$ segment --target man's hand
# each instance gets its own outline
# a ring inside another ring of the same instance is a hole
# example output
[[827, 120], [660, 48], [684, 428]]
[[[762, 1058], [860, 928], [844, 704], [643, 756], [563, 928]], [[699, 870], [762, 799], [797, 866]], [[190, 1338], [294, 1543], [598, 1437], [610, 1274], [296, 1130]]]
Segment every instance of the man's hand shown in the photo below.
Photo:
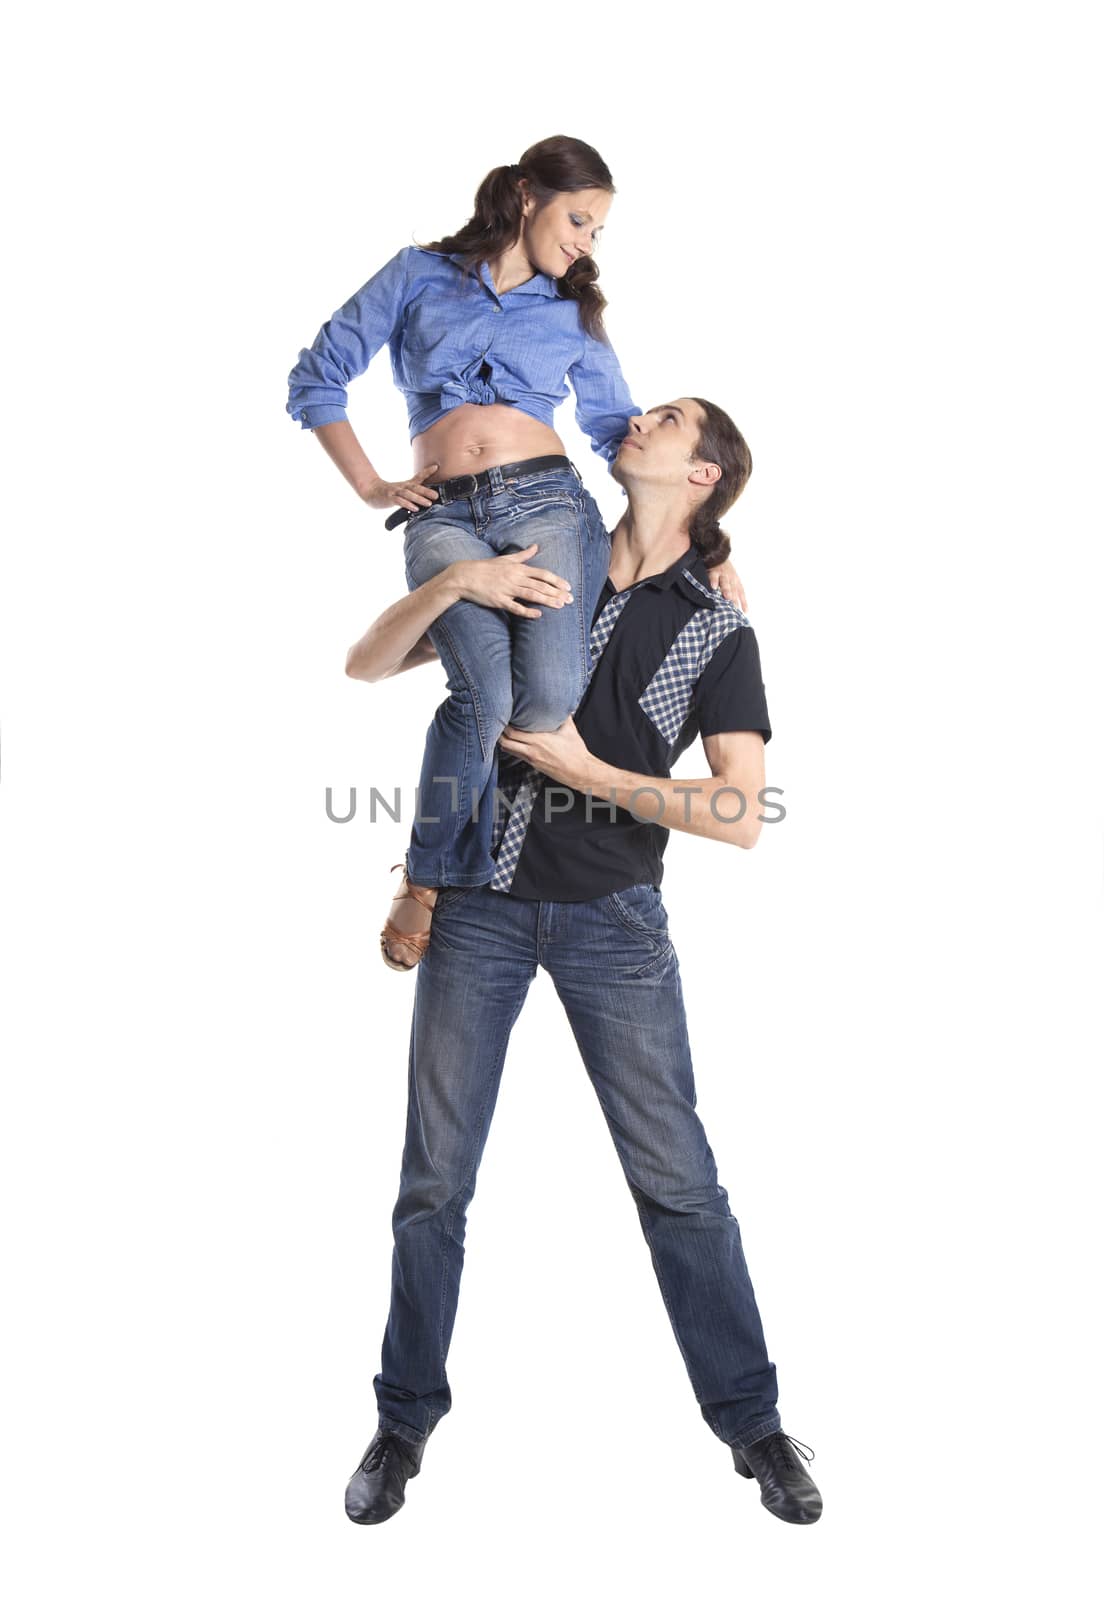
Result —
[[594, 765], [594, 758], [578, 732], [573, 717], [569, 716], [560, 727], [552, 731], [536, 732], [517, 729], [508, 724], [499, 741], [503, 749], [529, 763], [538, 770], [574, 789], [585, 790]]
[[708, 569], [708, 575], [711, 586], [715, 589], [719, 588], [723, 596], [736, 604], [747, 614], [748, 608], [747, 600], [741, 580], [731, 562], [727, 560], [720, 565]]
[[532, 544], [522, 550], [488, 558], [454, 562], [446, 569], [457, 590], [458, 597], [487, 607], [501, 609], [532, 619], [539, 619], [544, 613], [535, 607], [539, 604], [557, 609], [574, 602], [570, 582], [550, 570], [531, 566], [529, 562], [540, 546]]

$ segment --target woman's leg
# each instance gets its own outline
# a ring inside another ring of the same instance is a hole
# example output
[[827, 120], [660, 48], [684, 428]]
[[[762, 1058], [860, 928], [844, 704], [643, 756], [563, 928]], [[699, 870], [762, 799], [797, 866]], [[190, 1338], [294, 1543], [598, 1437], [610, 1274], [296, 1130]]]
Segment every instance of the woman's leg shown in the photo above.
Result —
[[[406, 867], [410, 882], [430, 887], [470, 887], [488, 881], [493, 869], [490, 842], [493, 819], [493, 786], [497, 768], [497, 741], [511, 710], [511, 638], [505, 612], [468, 601], [457, 601], [427, 630], [447, 672], [448, 691], [427, 733]], [[498, 553], [476, 529], [470, 501], [465, 500], [421, 512], [409, 523], [405, 549], [408, 587], [415, 589], [457, 560], [491, 559]], [[414, 905], [409, 909], [419, 927], [425, 926], [427, 919]]]
[[[449, 691], [428, 731], [419, 786], [419, 803], [405, 864], [410, 882], [428, 887], [471, 886], [488, 882], [496, 866], [491, 852], [498, 770], [498, 740], [507, 722], [531, 729], [558, 727], [576, 708], [588, 681], [591, 618], [608, 569], [609, 538], [596, 505], [569, 466], [417, 514], [408, 525], [405, 546], [408, 585], [413, 590], [456, 560], [483, 559], [538, 544], [531, 565], [554, 571], [571, 582], [574, 603], [563, 608], [545, 607], [537, 620], [461, 600], [448, 609], [428, 631], [446, 669]], [[428, 914], [413, 901], [399, 901], [393, 921], [406, 931], [427, 927]]]
[[544, 608], [540, 618], [508, 617], [512, 639], [512, 702], [508, 721], [520, 728], [535, 731], [557, 728], [577, 707], [588, 682], [590, 660], [589, 644], [592, 618], [609, 566], [610, 541], [596, 504], [569, 468], [522, 479], [495, 502], [498, 510], [487, 533], [497, 553], [539, 545], [530, 565], [550, 570], [571, 582], [573, 603], [560, 609]]

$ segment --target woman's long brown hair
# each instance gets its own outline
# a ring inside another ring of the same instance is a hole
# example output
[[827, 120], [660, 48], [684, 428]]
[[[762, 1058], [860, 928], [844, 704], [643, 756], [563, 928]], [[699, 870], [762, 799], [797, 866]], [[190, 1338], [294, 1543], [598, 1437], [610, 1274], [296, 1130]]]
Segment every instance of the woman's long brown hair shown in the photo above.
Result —
[[[566, 136], [553, 136], [529, 147], [516, 165], [500, 165], [487, 174], [476, 192], [473, 216], [455, 233], [423, 247], [431, 251], [462, 256], [464, 268], [476, 272], [483, 261], [493, 261], [518, 240], [521, 228], [523, 199], [518, 180], [525, 178], [540, 210], [554, 194], [596, 188], [612, 194], [616, 191], [608, 167], [593, 146]], [[560, 297], [576, 299], [582, 324], [588, 335], [607, 340], [601, 316], [607, 302], [597, 284], [599, 269], [590, 255], [578, 258], [557, 282]]]

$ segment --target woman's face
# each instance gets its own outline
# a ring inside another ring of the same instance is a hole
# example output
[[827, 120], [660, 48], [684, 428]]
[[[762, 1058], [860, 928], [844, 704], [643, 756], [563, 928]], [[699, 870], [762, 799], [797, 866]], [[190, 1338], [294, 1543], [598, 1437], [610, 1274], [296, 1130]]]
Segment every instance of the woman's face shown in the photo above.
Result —
[[556, 193], [539, 211], [534, 196], [526, 194], [520, 241], [533, 268], [554, 278], [561, 278], [578, 256], [592, 254], [600, 237], [613, 197], [602, 188]]

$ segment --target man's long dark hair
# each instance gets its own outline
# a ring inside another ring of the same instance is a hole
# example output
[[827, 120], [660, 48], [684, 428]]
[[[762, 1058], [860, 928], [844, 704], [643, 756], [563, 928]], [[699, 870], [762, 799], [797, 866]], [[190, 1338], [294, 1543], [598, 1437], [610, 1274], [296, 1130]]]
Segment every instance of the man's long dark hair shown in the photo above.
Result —
[[719, 525], [719, 521], [741, 494], [752, 471], [751, 453], [743, 437], [727, 414], [713, 403], [698, 397], [692, 397], [705, 414], [694, 455], [696, 459], [715, 463], [721, 467], [722, 474], [711, 493], [699, 507], [690, 524], [690, 538], [701, 554], [707, 567], [719, 565], [727, 559], [731, 550], [730, 541]]
[[[555, 194], [593, 188], [615, 193], [610, 171], [596, 150], [582, 141], [565, 136], [553, 136], [529, 147], [516, 165], [500, 165], [486, 175], [476, 193], [472, 218], [457, 232], [423, 247], [444, 254], [460, 254], [465, 268], [477, 272], [481, 262], [494, 260], [518, 240], [521, 228], [523, 199], [518, 180], [525, 178], [540, 210]], [[579, 257], [557, 281], [560, 297], [576, 299], [582, 324], [588, 335], [607, 340], [601, 316], [607, 302], [597, 285], [599, 269], [590, 255]]]

